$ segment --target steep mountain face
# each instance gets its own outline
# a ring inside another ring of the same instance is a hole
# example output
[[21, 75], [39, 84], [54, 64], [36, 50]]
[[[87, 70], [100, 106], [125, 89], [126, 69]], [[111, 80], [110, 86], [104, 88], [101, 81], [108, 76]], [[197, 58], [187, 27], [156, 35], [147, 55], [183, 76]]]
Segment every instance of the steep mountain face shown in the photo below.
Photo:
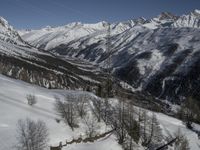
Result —
[[[8, 76], [28, 82], [36, 84], [44, 87], [51, 88], [64, 88], [69, 89], [86, 88], [88, 84], [92, 87], [96, 87], [103, 79], [103, 76], [98, 68], [95, 68], [88, 63], [81, 63], [83, 64], [77, 62], [75, 66], [73, 61], [59, 59], [49, 53], [41, 51], [37, 49], [32, 47], [22, 40], [18, 34], [8, 23], [4, 18], [0, 18], [0, 73]], [[97, 77], [96, 74], [101, 74]]]
[[184, 15], [180, 17], [179, 18], [172, 26], [175, 27], [188, 27], [199, 28], [200, 26], [200, 10], [194, 10], [194, 11], [186, 15]]
[[[198, 84], [200, 79], [200, 48], [200, 35], [199, 23], [200, 17], [200, 11], [196, 10], [186, 15], [180, 16], [176, 16], [170, 13], [164, 13], [152, 19], [148, 20], [142, 18], [114, 24], [111, 24], [111, 35], [110, 39], [111, 43], [111, 52], [108, 52], [106, 48], [107, 42], [107, 32], [108, 24], [104, 22], [104, 26], [100, 28], [93, 30], [94, 32], [88, 34], [77, 38], [70, 38], [71, 40], [63, 41], [56, 45], [49, 47], [47, 45], [53, 41], [41, 42], [50, 35], [56, 33], [56, 31], [43, 36], [37, 37], [39, 40], [30, 40], [33, 33], [41, 33], [44, 29], [21, 34], [24, 39], [35, 46], [42, 47], [62, 58], [78, 58], [104, 67], [110, 54], [112, 62], [111, 63], [113, 70], [113, 74], [119, 78], [131, 84], [134, 88], [142, 90], [162, 99], [166, 99], [177, 102], [181, 101], [182, 97], [190, 95], [200, 97], [198, 90], [200, 85]], [[75, 32], [79, 30], [73, 28], [68, 30]], [[77, 29], [83, 29], [84, 24]], [[59, 36], [54, 39], [59, 39]]]
[[5, 41], [11, 43], [16, 43], [14, 44], [18, 43], [22, 43], [22, 40], [17, 31], [14, 30], [12, 26], [9, 25], [9, 24], [4, 18], [0, 17], [0, 40]]

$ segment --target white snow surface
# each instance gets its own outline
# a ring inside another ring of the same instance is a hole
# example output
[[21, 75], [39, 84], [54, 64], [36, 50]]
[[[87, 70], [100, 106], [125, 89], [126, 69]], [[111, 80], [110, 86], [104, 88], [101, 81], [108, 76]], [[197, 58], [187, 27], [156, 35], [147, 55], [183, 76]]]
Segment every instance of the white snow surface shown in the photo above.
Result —
[[[188, 139], [189, 145], [191, 150], [199, 150], [199, 147], [200, 141], [197, 135], [197, 134], [190, 130], [186, 128], [182, 121], [172, 117], [167, 116], [161, 113], [156, 113], [157, 118], [160, 124], [161, 129], [162, 129], [164, 135], [168, 136], [169, 132], [171, 135], [175, 135], [173, 134], [176, 133], [180, 128], [181, 133]], [[198, 127], [200, 126], [198, 125], [197, 125]]]
[[[63, 122], [57, 123], [55, 119], [60, 117], [56, 113], [54, 109], [54, 105], [53, 105], [55, 101], [54, 97], [55, 95], [63, 99], [65, 94], [75, 94], [77, 95], [82, 94], [85, 92], [77, 91], [54, 90], [50, 90], [36, 86], [17, 80], [11, 79], [0, 74], [0, 135], [0, 150], [15, 150], [16, 138], [16, 127], [18, 119], [26, 119], [27, 117], [33, 120], [41, 120], [46, 123], [49, 130], [50, 137], [49, 146], [52, 145], [58, 146], [59, 142], [61, 141], [64, 143], [65, 140], [70, 140], [74, 137], [75, 138], [80, 136], [80, 134], [84, 135], [85, 131], [84, 129], [84, 125], [80, 125], [80, 128], [75, 129], [74, 132], [65, 124]], [[114, 136], [110, 136], [108, 139], [100, 140], [93, 143], [84, 144], [78, 145], [74, 145], [70, 146], [70, 149], [77, 150], [85, 149], [98, 150], [103, 150], [101, 149], [110, 150], [121, 150], [121, 148], [116, 141]], [[28, 106], [26, 98], [27, 94], [34, 94], [37, 99], [37, 103], [33, 106]], [[103, 122], [98, 130], [100, 132], [105, 132], [106, 128]], [[87, 94], [92, 95], [88, 93]]]

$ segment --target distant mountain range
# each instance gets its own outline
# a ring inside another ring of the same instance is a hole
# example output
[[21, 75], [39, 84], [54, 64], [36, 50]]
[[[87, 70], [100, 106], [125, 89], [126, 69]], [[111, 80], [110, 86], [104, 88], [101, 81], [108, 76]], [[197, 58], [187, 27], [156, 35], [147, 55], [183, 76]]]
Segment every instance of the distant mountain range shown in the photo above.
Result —
[[[0, 30], [0, 55], [6, 60], [1, 59], [1, 66], [7, 67], [11, 60], [16, 59], [21, 63], [12, 63], [9, 68], [1, 69], [4, 74], [12, 74], [13, 77], [19, 76], [24, 68], [24, 64], [29, 64], [25, 71], [27, 75], [22, 78], [27, 78], [33, 82], [37, 82], [34, 73], [43, 77], [39, 82], [47, 87], [57, 87], [53, 84], [58, 84], [61, 88], [67, 85], [74, 86], [75, 79], [78, 87], [84, 84], [86, 79], [91, 81], [98, 82], [101, 80], [101, 73], [98, 67], [103, 68], [110, 55], [111, 59], [112, 72], [114, 76], [130, 84], [135, 90], [144, 91], [153, 95], [161, 99], [167, 99], [173, 102], [179, 102], [184, 97], [192, 95], [199, 98], [200, 80], [200, 10], [195, 10], [190, 13], [182, 16], [177, 16], [167, 12], [162, 13], [156, 17], [151, 19], [140, 18], [127, 21], [110, 24], [111, 30], [110, 40], [111, 42], [111, 54], [106, 50], [109, 23], [104, 21], [94, 24], [72, 23], [64, 26], [56, 27], [48, 27], [38, 30], [25, 30], [15, 31], [2, 17], [0, 20], [1, 25]], [[36, 71], [40, 68], [45, 71]], [[21, 64], [16, 67], [12, 67], [17, 64]], [[46, 76], [47, 73], [52, 75]]]
[[[62, 44], [65, 44], [83, 37], [95, 35], [99, 34], [103, 35], [107, 30], [108, 22], [103, 21], [95, 24], [84, 24], [80, 22], [76, 22], [65, 25], [66, 26], [54, 27], [48, 26], [39, 30], [20, 30], [19, 32], [22, 37], [33, 45], [37, 47], [42, 48], [46, 50], [49, 50], [58, 46]], [[190, 13], [186, 15], [178, 16], [172, 14], [168, 12], [164, 12], [157, 16], [157, 17], [150, 19], [146, 19], [142, 17], [137, 19], [130, 20], [122, 22], [114, 23], [111, 24], [112, 34], [113, 36], [119, 34], [132, 28], [138, 26], [145, 27], [149, 29], [156, 29], [166, 27], [173, 28], [182, 27], [186, 27], [199, 28], [200, 26], [200, 12], [199, 10], [195, 10]]]

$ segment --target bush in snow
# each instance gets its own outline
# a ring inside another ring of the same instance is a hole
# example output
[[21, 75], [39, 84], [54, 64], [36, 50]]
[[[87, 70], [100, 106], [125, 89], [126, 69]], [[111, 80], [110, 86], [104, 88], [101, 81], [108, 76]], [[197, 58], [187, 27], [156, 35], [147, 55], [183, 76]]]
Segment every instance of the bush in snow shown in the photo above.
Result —
[[30, 94], [29, 93], [26, 97], [29, 105], [31, 106], [36, 104], [37, 102], [35, 95]]

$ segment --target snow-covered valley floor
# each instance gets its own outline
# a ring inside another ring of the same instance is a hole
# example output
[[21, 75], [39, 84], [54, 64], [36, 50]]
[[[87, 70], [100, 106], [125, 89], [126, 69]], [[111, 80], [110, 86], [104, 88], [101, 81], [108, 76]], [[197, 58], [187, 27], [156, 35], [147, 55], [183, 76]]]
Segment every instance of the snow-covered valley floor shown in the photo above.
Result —
[[[63, 98], [65, 94], [73, 94], [71, 93], [80, 94], [84, 92], [78, 91], [52, 90], [47, 89], [36, 86], [17, 80], [11, 79], [0, 74], [0, 150], [15, 150], [16, 138], [16, 127], [18, 119], [26, 119], [27, 117], [31, 119], [36, 120], [40, 119], [46, 123], [49, 130], [50, 136], [49, 146], [52, 145], [58, 145], [60, 141], [70, 140], [70, 139], [78, 137], [80, 134], [84, 134], [83, 126], [72, 131], [70, 127], [66, 126], [63, 122], [57, 123], [55, 119], [59, 117], [56, 113], [54, 108], [55, 96]], [[192, 150], [196, 150], [200, 149], [197, 145], [200, 145], [200, 141], [198, 138], [197, 134], [185, 128], [185, 127], [180, 120], [176, 119], [160, 113], [156, 113], [157, 118], [163, 131], [164, 136], [170, 134], [172, 135], [180, 128], [182, 132], [187, 138], [189, 141], [190, 146]], [[121, 146], [117, 142], [114, 135], [112, 135], [108, 138], [104, 138], [97, 141], [93, 143], [79, 144], [74, 144], [69, 146], [64, 149], [69, 150], [122, 150]], [[33, 106], [28, 106], [26, 98], [27, 94], [34, 94], [37, 99], [37, 103]], [[106, 131], [106, 126], [102, 124], [101, 130]], [[196, 125], [199, 129], [200, 127]]]

